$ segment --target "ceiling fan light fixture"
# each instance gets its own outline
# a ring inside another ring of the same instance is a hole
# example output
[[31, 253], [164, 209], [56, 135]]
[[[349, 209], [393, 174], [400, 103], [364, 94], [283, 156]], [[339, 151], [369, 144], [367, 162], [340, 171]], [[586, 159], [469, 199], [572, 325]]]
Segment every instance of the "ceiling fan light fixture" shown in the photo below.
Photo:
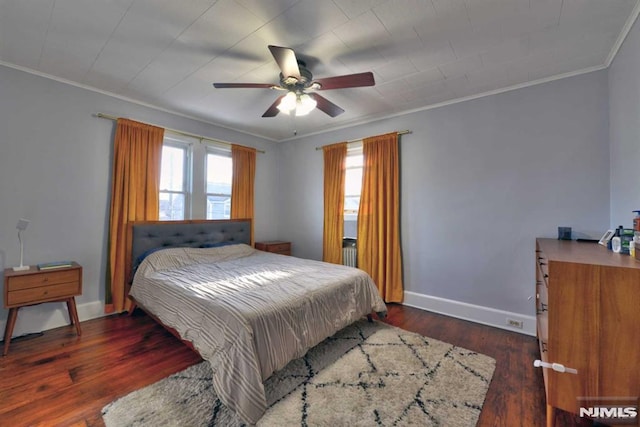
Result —
[[298, 97], [298, 101], [296, 107], [296, 116], [303, 116], [308, 114], [317, 106], [317, 102], [307, 94], [303, 94]]
[[290, 92], [283, 97], [277, 107], [279, 111], [285, 114], [291, 114], [295, 112], [295, 116], [303, 116], [308, 114], [317, 106], [317, 102], [307, 94], [297, 94], [294, 92]]
[[277, 107], [280, 112], [287, 114], [296, 109], [297, 98], [295, 92], [288, 92], [281, 100]]

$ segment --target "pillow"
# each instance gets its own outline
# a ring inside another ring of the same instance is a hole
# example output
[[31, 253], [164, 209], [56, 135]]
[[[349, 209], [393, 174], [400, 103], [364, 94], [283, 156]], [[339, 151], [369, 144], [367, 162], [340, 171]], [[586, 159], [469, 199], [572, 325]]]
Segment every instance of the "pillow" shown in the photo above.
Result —
[[222, 241], [224, 242], [209, 243], [205, 243], [201, 245], [200, 244], [200, 248], [213, 248], [239, 244], [233, 241]]
[[132, 279], [134, 277], [137, 270], [145, 258], [153, 253], [163, 249], [166, 249], [166, 247], [156, 247], [148, 250], [143, 253], [136, 258], [133, 264], [131, 275]]

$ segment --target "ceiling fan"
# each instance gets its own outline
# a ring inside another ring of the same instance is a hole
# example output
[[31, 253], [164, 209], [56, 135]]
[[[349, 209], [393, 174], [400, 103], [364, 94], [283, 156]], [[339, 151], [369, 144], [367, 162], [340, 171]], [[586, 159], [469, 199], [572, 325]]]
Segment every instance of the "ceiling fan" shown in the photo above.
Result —
[[268, 47], [271, 52], [281, 71], [279, 85], [264, 83], [213, 83], [214, 88], [266, 88], [287, 91], [287, 93], [278, 97], [275, 101], [265, 112], [261, 117], [275, 117], [280, 111], [288, 114], [303, 115], [307, 114], [316, 107], [331, 117], [335, 117], [343, 113], [343, 109], [313, 91], [369, 86], [375, 85], [373, 73], [369, 72], [331, 77], [314, 80], [312, 74], [307, 68], [305, 62], [296, 58], [295, 52], [290, 48], [269, 45]]

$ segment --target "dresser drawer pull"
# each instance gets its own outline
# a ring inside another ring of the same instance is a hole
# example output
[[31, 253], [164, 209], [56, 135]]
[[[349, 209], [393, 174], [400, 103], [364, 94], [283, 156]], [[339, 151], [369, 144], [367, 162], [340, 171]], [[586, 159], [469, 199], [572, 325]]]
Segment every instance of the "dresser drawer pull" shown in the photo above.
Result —
[[547, 265], [547, 263], [541, 262], [539, 262], [540, 267], [541, 266], [543, 266]]
[[567, 373], [576, 374], [579, 372], [576, 369], [572, 368], [565, 367], [564, 365], [557, 363], [550, 363], [544, 362], [540, 360], [535, 360], [534, 363], [534, 367], [550, 368], [551, 369], [557, 372], [563, 373]]

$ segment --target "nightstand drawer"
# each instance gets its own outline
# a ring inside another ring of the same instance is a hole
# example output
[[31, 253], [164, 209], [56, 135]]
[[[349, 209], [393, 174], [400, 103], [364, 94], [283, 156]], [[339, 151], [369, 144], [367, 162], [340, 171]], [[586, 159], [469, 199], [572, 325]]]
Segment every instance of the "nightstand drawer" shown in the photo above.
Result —
[[279, 244], [269, 245], [269, 251], [275, 253], [290, 252], [291, 250], [291, 244], [289, 243], [283, 243]]
[[256, 242], [255, 245], [256, 249], [272, 253], [280, 254], [285, 255], [291, 255], [291, 242], [277, 241], [272, 241], [268, 242]]
[[7, 293], [7, 301], [4, 303], [8, 306], [23, 304], [28, 304], [34, 302], [44, 302], [48, 300], [74, 296], [81, 293], [80, 282], [76, 280], [77, 281], [72, 282], [50, 285], [43, 286], [19, 290], [11, 291]]
[[81, 270], [76, 268], [77, 269], [66, 269], [62, 271], [49, 272], [37, 274], [30, 274], [12, 277], [7, 280], [7, 291], [10, 292], [33, 288], [44, 287], [71, 282], [78, 282], [80, 279]]

